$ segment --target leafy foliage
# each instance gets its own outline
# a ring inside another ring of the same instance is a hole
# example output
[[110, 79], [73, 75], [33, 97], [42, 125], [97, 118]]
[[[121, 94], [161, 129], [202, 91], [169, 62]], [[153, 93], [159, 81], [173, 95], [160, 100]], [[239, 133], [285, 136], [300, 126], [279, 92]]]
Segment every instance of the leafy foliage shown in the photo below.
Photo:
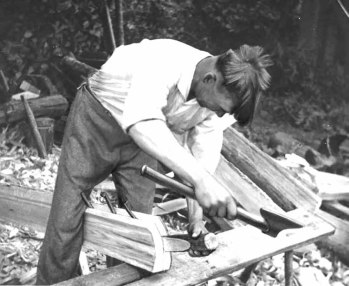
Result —
[[[343, 98], [349, 90], [344, 74], [337, 66], [317, 67], [299, 52], [296, 48], [299, 31], [300, 12], [303, 0], [284, 1], [280, 0], [219, 0], [215, 1], [203, 0], [129, 0], [123, 1], [125, 38], [126, 43], [136, 42], [146, 38], [174, 38], [216, 55], [230, 48], [235, 48], [244, 43], [263, 46], [267, 53], [271, 54], [274, 62], [271, 72], [273, 80], [266, 99], [272, 113], [287, 120], [296, 126], [307, 128], [321, 127], [326, 122], [330, 124], [343, 123], [341, 114]], [[34, 74], [43, 74], [52, 79], [56, 85], [62, 87], [59, 91], [64, 94], [64, 90], [57, 76], [53, 77], [52, 66], [52, 55], [58, 52], [62, 54], [72, 53], [77, 56], [110, 52], [102, 1], [92, 0], [1, 0], [0, 5], [0, 65], [8, 79], [13, 91], [24, 77]], [[110, 5], [113, 20], [116, 14], [115, 6], [111, 0]]]

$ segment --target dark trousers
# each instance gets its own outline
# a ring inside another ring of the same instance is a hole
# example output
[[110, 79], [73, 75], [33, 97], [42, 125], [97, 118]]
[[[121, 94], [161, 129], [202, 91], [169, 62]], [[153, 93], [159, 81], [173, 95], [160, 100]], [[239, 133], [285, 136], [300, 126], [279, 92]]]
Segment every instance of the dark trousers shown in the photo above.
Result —
[[83, 243], [83, 217], [86, 207], [81, 198], [81, 192], [85, 192], [88, 197], [93, 187], [105, 179], [111, 174], [117, 180], [116, 184], [125, 190], [125, 194], [134, 210], [146, 213], [151, 212], [154, 195], [155, 184], [140, 176], [140, 169], [141, 165], [146, 164], [156, 168], [156, 161], [140, 149], [128, 135], [124, 133], [116, 121], [106, 109], [96, 99], [85, 84], [78, 91], [69, 115], [62, 145], [62, 149], [52, 204], [44, 240], [40, 254], [37, 273], [37, 285], [44, 285], [57, 283], [77, 276], [79, 254]]

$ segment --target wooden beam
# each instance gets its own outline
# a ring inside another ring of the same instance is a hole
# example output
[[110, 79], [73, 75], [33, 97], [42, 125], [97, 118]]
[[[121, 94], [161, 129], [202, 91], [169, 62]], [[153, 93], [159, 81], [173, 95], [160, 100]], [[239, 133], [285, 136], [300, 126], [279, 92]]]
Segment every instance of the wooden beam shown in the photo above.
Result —
[[327, 201], [334, 200], [344, 200], [349, 201], [349, 179], [348, 177], [315, 170], [312, 174], [314, 175], [316, 184], [319, 189], [319, 195], [322, 199]]
[[44, 232], [45, 230], [51, 206], [52, 198], [52, 193], [47, 191], [41, 191], [25, 187], [4, 184], [0, 184], [0, 221], [5, 222], [10, 222], [18, 224], [27, 225], [39, 231]]
[[231, 163], [222, 156], [221, 157], [220, 161], [215, 173], [215, 176], [221, 184], [223, 184], [236, 200], [238, 202], [248, 211], [257, 215], [261, 215], [259, 211], [262, 206], [275, 211], [282, 212], [282, 209], [261, 189], [237, 168]]
[[171, 260], [171, 253], [165, 251], [164, 242], [162, 238], [168, 234], [165, 226], [162, 222], [160, 217], [134, 212], [137, 219], [132, 218], [123, 210], [119, 208], [117, 214], [103, 211], [96, 209], [88, 208], [85, 213], [84, 222], [84, 243], [85, 247], [97, 250], [107, 255], [151, 272], [157, 272], [166, 270], [170, 268]]
[[321, 207], [321, 209], [327, 212], [328, 213], [345, 220], [349, 221], [349, 207], [346, 206], [337, 201], [324, 201]]
[[310, 189], [300, 181], [295, 179], [286, 168], [281, 167], [274, 159], [262, 151], [255, 145], [248, 140], [240, 133], [230, 126], [224, 133], [224, 139], [222, 151], [223, 156], [230, 162], [234, 164], [239, 170], [247, 176], [273, 200], [277, 204], [283, 209], [287, 211], [297, 208], [302, 208], [306, 210], [313, 211], [319, 208], [322, 200]]
[[123, 264], [103, 270], [94, 272], [85, 276], [81, 276], [68, 280], [55, 284], [53, 285], [60, 286], [118, 286], [127, 284], [140, 279], [150, 274], [143, 270], [128, 264], [123, 263]]

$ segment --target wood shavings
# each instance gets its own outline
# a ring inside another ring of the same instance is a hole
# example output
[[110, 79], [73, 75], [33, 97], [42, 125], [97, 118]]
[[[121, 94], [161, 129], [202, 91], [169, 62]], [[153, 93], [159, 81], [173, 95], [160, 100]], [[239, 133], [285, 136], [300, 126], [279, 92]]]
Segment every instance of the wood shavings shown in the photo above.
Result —
[[[32, 284], [35, 282], [37, 261], [38, 263], [39, 251], [41, 246], [42, 240], [38, 239], [31, 239], [38, 233], [26, 227], [18, 227], [11, 225], [0, 224], [0, 285], [7, 284], [15, 285]], [[28, 236], [29, 233], [31, 237]]]

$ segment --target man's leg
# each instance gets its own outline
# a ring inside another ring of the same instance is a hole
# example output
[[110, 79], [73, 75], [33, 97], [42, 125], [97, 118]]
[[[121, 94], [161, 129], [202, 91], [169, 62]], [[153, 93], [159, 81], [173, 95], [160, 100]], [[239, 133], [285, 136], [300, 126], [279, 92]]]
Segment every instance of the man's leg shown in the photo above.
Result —
[[[141, 167], [145, 164], [154, 169], [157, 167], [157, 161], [140, 149], [134, 142], [132, 142], [122, 148], [120, 161], [117, 168], [113, 173], [113, 179], [118, 192], [123, 192], [130, 205], [132, 210], [149, 214], [151, 214], [153, 205], [155, 190], [155, 183], [148, 179], [141, 176], [140, 171]], [[107, 256], [106, 261], [108, 267], [119, 265], [122, 262], [114, 258]]]
[[115, 167], [119, 159], [119, 148], [131, 140], [124, 133], [104, 107], [83, 87], [78, 92], [71, 109], [66, 128], [51, 210], [49, 218], [44, 241], [41, 249], [37, 274], [37, 284], [52, 284], [72, 278], [77, 274], [79, 255], [83, 241], [83, 215], [86, 207], [81, 199], [81, 192], [85, 191], [88, 196], [93, 187], [108, 176]]
[[157, 161], [149, 155], [143, 151], [132, 141], [121, 149], [120, 160], [117, 168], [113, 173], [113, 178], [116, 184], [123, 192], [131, 206], [132, 210], [144, 213], [151, 214], [154, 200], [155, 188], [155, 183], [145, 177], [141, 176], [140, 172], [142, 165], [147, 165], [153, 169], [157, 169]]

